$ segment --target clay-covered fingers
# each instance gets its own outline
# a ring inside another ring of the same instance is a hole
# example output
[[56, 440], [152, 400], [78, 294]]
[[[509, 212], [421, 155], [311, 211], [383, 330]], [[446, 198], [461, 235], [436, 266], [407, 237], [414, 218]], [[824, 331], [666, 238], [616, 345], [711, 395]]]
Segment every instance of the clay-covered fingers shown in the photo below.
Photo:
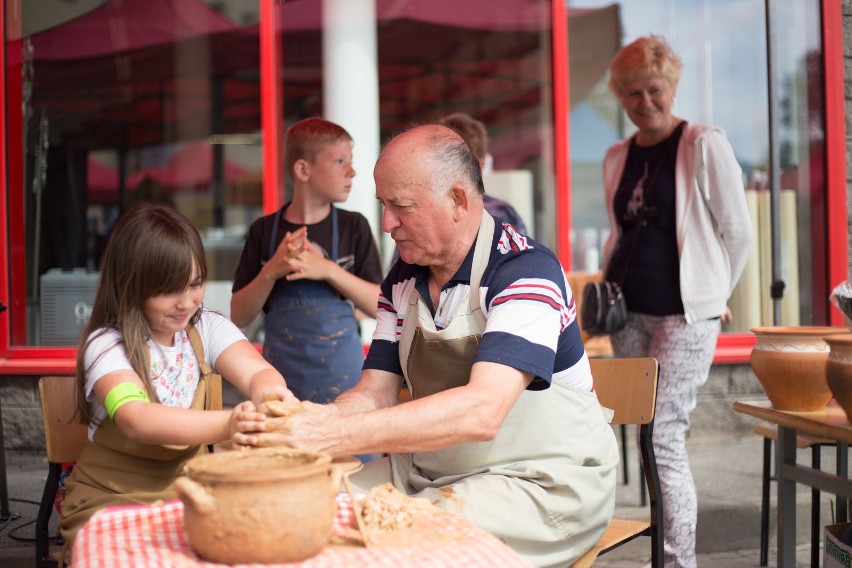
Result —
[[235, 446], [250, 446], [256, 444], [256, 434], [265, 430], [267, 417], [263, 412], [259, 412], [252, 402], [248, 401], [240, 404], [235, 407], [231, 414], [229, 422], [229, 427], [231, 439]]

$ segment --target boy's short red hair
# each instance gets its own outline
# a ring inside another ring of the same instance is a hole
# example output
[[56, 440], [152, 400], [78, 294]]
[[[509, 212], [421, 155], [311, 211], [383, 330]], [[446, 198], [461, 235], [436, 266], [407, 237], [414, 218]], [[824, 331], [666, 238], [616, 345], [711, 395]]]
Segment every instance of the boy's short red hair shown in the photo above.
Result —
[[293, 170], [296, 161], [304, 159], [312, 163], [321, 149], [327, 145], [343, 141], [352, 141], [350, 134], [342, 127], [334, 123], [318, 117], [311, 117], [296, 122], [287, 129], [284, 142], [284, 163], [286, 174], [292, 178]]

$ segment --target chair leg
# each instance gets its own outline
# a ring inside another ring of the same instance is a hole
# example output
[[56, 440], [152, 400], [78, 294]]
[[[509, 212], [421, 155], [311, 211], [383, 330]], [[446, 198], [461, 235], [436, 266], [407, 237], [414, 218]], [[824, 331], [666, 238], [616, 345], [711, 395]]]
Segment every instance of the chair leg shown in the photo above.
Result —
[[54, 501], [56, 495], [61, 469], [61, 464], [55, 463], [50, 463], [48, 476], [44, 488], [38, 511], [35, 532], [35, 543], [36, 565], [41, 568], [54, 567], [58, 564], [50, 558], [48, 529]]
[[[811, 564], [812, 568], [819, 568], [820, 564], [820, 554], [819, 545], [821, 541], [820, 501], [820, 492], [817, 488], [812, 488], [811, 535]], [[819, 444], [812, 445], [812, 468], [816, 470], [821, 470], [821, 453]]]
[[764, 438], [763, 447], [762, 489], [761, 507], [760, 557], [759, 566], [768, 566], [768, 552], [769, 520], [770, 512], [769, 508], [770, 490], [770, 479], [771, 457], [772, 440], [768, 438]]
[[628, 451], [627, 428], [627, 424], [621, 424], [620, 429], [622, 448], [623, 479], [623, 485], [629, 485], [629, 470]]

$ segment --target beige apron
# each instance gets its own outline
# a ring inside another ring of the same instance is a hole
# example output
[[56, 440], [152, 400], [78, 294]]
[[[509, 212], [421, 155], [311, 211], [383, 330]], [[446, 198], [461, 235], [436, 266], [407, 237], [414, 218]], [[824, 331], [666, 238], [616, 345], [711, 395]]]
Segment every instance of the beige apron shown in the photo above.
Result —
[[[105, 418], [94, 433], [94, 441], [88, 441], [65, 484], [66, 494], [62, 507], [60, 530], [65, 543], [65, 558], [70, 560], [70, 552], [75, 534], [95, 512], [109, 506], [145, 504], [177, 497], [170, 486], [175, 479], [183, 473], [183, 466], [191, 458], [206, 451], [206, 445], [164, 446], [137, 443], [126, 438], [111, 419]], [[222, 391], [221, 376], [213, 373], [205, 359], [202, 341], [196, 328], [190, 324], [186, 330], [199, 363], [200, 379], [190, 408], [198, 411], [222, 408]]]
[[[383, 472], [398, 488], [413, 496], [428, 498], [442, 508], [464, 515], [473, 523], [500, 537], [533, 564], [544, 566], [567, 566], [598, 541], [611, 519], [614, 507], [618, 452], [613, 432], [594, 393], [577, 390], [555, 382], [544, 391], [524, 391], [509, 413], [494, 440], [453, 446], [435, 451], [412, 454], [391, 454], [391, 470], [385, 465]], [[486, 325], [480, 304], [479, 283], [488, 262], [494, 228], [493, 218], [485, 212], [476, 243], [472, 269], [469, 302], [463, 303], [445, 330], [436, 330], [433, 317], [417, 292], [412, 292], [400, 340], [400, 359], [413, 399], [467, 384], [478, 343]], [[368, 464], [363, 473], [352, 478], [359, 486], [381, 482], [382, 465]]]

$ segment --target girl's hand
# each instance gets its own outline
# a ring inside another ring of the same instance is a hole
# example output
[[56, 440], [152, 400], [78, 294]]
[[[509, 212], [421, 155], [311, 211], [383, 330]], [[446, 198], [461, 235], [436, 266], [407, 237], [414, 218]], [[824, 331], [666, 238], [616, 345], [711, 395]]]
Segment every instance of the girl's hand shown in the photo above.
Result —
[[262, 390], [259, 395], [260, 400], [256, 401], [256, 405], [259, 406], [264, 402], [272, 400], [281, 400], [281, 401], [297, 403], [299, 402], [295, 395], [285, 386], [277, 385]]
[[236, 406], [232, 412], [229, 421], [229, 430], [234, 449], [240, 450], [247, 449], [257, 444], [257, 437], [255, 433], [264, 431], [266, 417], [263, 413], [258, 412], [254, 404], [250, 401], [245, 401]]

